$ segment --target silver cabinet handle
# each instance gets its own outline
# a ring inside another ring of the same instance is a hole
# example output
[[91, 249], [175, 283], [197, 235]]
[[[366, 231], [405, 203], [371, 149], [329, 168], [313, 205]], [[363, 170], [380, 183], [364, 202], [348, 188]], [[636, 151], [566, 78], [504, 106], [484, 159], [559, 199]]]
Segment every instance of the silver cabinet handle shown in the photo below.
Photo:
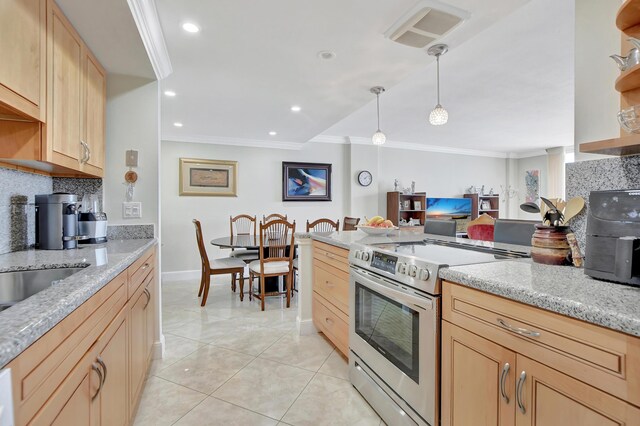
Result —
[[526, 372], [523, 370], [521, 373], [516, 386], [516, 399], [517, 405], [522, 414], [526, 414], [526, 408], [525, 408], [522, 395], [525, 381], [526, 381]]
[[106, 382], [107, 376], [107, 367], [103, 360], [100, 356], [98, 356], [97, 361], [102, 367], [104, 375], [103, 373], [102, 383], [104, 384]]
[[103, 377], [102, 373], [100, 369], [96, 363], [92, 363], [92, 370], [96, 372], [98, 374], [100, 383], [98, 388], [95, 394], [91, 397], [92, 401], [96, 399], [102, 388], [103, 384]]
[[510, 401], [505, 389], [506, 380], [508, 376], [510, 369], [510, 365], [509, 363], [505, 363], [502, 370], [500, 380], [500, 392], [502, 397], [507, 404], [509, 404], [509, 400]]
[[520, 328], [512, 326], [502, 319], [501, 318], [497, 318], [497, 323], [502, 327], [514, 333], [528, 337], [539, 337], [540, 333], [536, 331], [529, 330], [524, 328]]
[[149, 303], [150, 303], [151, 297], [149, 290], [146, 287], [143, 291], [144, 293], [147, 297], [147, 302], [144, 306], [143, 309], [146, 309]]

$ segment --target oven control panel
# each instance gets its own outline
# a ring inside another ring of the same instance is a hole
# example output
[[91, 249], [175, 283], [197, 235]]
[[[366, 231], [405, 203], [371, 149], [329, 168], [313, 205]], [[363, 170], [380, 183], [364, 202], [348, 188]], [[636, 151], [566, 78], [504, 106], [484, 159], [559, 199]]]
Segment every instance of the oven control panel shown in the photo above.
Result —
[[393, 274], [396, 272], [396, 266], [398, 259], [398, 257], [374, 251], [372, 257], [370, 265], [373, 268], [381, 270], [388, 273]]

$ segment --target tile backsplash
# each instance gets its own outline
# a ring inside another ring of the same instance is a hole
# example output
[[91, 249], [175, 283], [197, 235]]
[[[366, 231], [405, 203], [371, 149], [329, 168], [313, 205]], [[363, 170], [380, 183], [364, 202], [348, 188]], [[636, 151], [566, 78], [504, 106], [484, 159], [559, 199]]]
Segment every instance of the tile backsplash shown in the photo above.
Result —
[[16, 251], [23, 250], [35, 244], [35, 195], [56, 192], [67, 192], [75, 194], [81, 199], [84, 194], [98, 193], [102, 200], [102, 179], [57, 178], [0, 167], [0, 254]]
[[585, 161], [567, 164], [566, 169], [566, 198], [570, 199], [577, 196], [584, 198], [587, 207], [571, 221], [571, 225], [584, 254], [586, 235], [586, 225], [589, 197], [590, 191], [608, 190], [640, 189], [640, 155], [609, 158], [589, 161]]

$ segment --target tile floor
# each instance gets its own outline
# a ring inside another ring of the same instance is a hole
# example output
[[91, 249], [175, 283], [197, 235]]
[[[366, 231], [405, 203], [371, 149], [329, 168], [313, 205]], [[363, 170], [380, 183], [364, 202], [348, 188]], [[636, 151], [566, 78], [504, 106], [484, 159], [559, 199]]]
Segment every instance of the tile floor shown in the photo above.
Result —
[[152, 363], [134, 425], [338, 425], [384, 425], [379, 417], [348, 381], [347, 362], [322, 335], [298, 336], [295, 330], [296, 306], [295, 296], [291, 308], [287, 309], [279, 298], [268, 298], [266, 310], [261, 312], [257, 301], [249, 302], [248, 297], [242, 302], [231, 292], [227, 279], [219, 278], [212, 285], [206, 308], [200, 308], [197, 296], [198, 281], [163, 282], [163, 326], [166, 342], [165, 357]]

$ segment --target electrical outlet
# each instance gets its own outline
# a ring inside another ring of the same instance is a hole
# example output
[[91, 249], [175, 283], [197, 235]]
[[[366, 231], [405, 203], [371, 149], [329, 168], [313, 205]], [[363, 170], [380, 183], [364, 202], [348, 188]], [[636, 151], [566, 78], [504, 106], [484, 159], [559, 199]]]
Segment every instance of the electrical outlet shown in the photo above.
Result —
[[142, 209], [141, 202], [123, 202], [122, 207], [123, 205], [123, 212], [122, 214], [124, 219], [133, 218], [142, 218]]

